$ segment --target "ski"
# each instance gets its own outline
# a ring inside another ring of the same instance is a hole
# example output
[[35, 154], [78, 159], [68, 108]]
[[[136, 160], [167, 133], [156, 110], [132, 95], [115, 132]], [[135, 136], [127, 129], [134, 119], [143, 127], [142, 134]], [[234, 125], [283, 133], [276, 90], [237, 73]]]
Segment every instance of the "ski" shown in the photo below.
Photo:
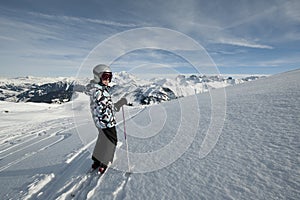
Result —
[[97, 167], [96, 169], [91, 167], [86, 173], [79, 178], [79, 180], [74, 186], [70, 195], [73, 199], [76, 195], [76, 190], [77, 192], [79, 188], [83, 186], [82, 185], [86, 183], [86, 182], [90, 182], [91, 181], [90, 179], [94, 177], [94, 173], [96, 173], [98, 169]]
[[94, 169], [92, 168], [83, 176], [82, 177], [78, 183], [74, 186], [70, 195], [73, 199], [77, 194], [79, 191], [80, 193], [80, 188], [86, 187], [87, 186], [95, 179], [96, 179], [95, 177], [97, 177], [97, 184], [96, 187], [98, 184], [98, 179], [101, 179], [102, 176], [106, 174], [109, 168], [108, 166], [104, 173], [100, 173], [98, 170], [98, 168]]

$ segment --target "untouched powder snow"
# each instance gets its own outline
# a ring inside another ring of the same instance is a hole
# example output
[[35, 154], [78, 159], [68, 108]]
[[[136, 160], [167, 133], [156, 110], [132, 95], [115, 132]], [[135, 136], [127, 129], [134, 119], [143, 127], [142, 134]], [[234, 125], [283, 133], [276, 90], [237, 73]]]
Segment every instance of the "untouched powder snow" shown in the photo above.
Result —
[[[0, 192], [1, 199], [199, 199], [300, 199], [300, 145], [299, 140], [300, 120], [300, 91], [300, 70], [293, 71], [226, 88], [224, 94], [224, 89], [216, 89], [206, 93], [186, 97], [153, 106], [125, 107], [127, 137], [131, 175], [127, 177], [128, 163], [123, 130], [122, 112], [117, 113], [118, 124], [117, 128], [119, 141], [114, 162], [103, 176], [87, 173], [91, 164], [91, 153], [97, 133], [90, 116], [88, 97], [81, 94], [71, 102], [59, 105], [0, 102], [0, 181], [1, 185]], [[224, 127], [218, 135], [212, 131], [217, 130], [216, 121]], [[225, 110], [227, 115], [218, 115], [217, 110]], [[203, 147], [210, 148], [206, 153]], [[221, 101], [224, 96], [227, 102]], [[215, 107], [211, 105], [215, 102]]]

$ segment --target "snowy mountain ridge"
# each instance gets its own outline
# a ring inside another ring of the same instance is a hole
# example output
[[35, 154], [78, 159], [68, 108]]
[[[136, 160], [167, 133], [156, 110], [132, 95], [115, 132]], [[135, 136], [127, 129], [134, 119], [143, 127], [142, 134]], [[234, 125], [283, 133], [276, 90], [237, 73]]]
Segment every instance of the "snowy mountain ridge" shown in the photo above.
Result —
[[[174, 99], [199, 93], [207, 92], [211, 89], [230, 86], [241, 83], [258, 79], [261, 76], [253, 76], [242, 78], [234, 79], [230, 77], [226, 78], [220, 76], [190, 75], [178, 75], [174, 78], [154, 78], [150, 80], [142, 80], [131, 74], [123, 71], [123, 72], [114, 73], [112, 83], [111, 82], [113, 98], [118, 99], [124, 96], [134, 105], [141, 104], [149, 104], [158, 103]], [[89, 78], [78, 78], [72, 77], [68, 78], [64, 77], [53, 78], [45, 77], [35, 77], [27, 76], [29, 77], [9, 78], [0, 78], [0, 100], [4, 101], [19, 102], [33, 102], [56, 103], [61, 103], [70, 101], [72, 97], [73, 92], [84, 92], [89, 81]]]

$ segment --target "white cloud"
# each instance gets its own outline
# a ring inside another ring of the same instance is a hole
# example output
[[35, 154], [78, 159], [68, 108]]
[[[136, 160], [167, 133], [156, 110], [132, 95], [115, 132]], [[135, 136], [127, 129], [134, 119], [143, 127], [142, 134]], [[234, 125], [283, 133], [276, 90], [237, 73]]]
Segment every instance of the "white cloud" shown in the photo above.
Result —
[[16, 41], [16, 39], [12, 37], [0, 35], [0, 40], [14, 41]]
[[238, 46], [251, 48], [268, 49], [273, 49], [273, 47], [268, 45], [259, 44], [252, 41], [249, 41], [245, 39], [241, 39], [225, 38], [221, 38], [217, 41], [220, 42], [218, 43], [231, 45]]
[[110, 21], [106, 20], [96, 19], [81, 17], [77, 17], [61, 15], [52, 15], [40, 13], [34, 12], [30, 12], [28, 13], [36, 17], [41, 17], [45, 19], [58, 20], [65, 20], [63, 21], [68, 22], [85, 23], [94, 23], [104, 25], [114, 26], [132, 28], [139, 26], [133, 23], [122, 23], [114, 21]]
[[300, 11], [299, 13], [300, 7], [300, 2], [297, 0], [295, 1], [286, 1], [283, 5], [283, 10], [288, 17], [292, 20], [294, 20], [299, 22], [300, 20]]
[[289, 65], [296, 65], [300, 62], [300, 58], [297, 56], [292, 56], [290, 57], [284, 57], [276, 59], [268, 60], [261, 61], [257, 63], [257, 66], [266, 67], [272, 66], [273, 67]]
[[4, 17], [0, 17], [0, 23], [1, 27], [2, 27], [0, 31], [1, 35], [9, 35], [10, 38], [14, 40], [18, 40], [19, 42], [30, 43], [33, 41], [37, 41], [39, 39], [47, 39], [62, 40], [59, 33], [57, 32], [58, 26], [46, 24], [45, 22], [44, 24], [34, 23], [26, 22], [21, 19], [15, 19]]

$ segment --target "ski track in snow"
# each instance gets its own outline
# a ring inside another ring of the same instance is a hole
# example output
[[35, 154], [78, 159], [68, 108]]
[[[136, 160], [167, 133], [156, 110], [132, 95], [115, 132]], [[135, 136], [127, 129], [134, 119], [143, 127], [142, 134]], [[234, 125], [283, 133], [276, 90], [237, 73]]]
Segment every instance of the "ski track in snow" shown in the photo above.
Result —
[[52, 121], [51, 121], [39, 124], [38, 126], [33, 124], [28, 124], [26, 123], [25, 125], [19, 124], [18, 127], [22, 127], [23, 128], [15, 129], [11, 128], [2, 130], [9, 134], [4, 134], [2, 135], [3, 139], [1, 139], [1, 143], [4, 144], [10, 145], [10, 147], [4, 147], [4, 145], [2, 145], [0, 153], [9, 150], [9, 149], [21, 144], [23, 144], [19, 142], [21, 141], [25, 142], [30, 140], [25, 139], [28, 138], [36, 138], [36, 137], [46, 133], [47, 131], [56, 127], [61, 128], [61, 125], [58, 125], [56, 120]]
[[[4, 164], [0, 164], [5, 166], [0, 167], [0, 172], [22, 161], [23, 160], [28, 158], [34, 155], [39, 152], [44, 150], [52, 146], [61, 141], [67, 137], [68, 137], [68, 134], [63, 134], [59, 127], [55, 126], [51, 126], [47, 129], [45, 129], [37, 133], [35, 137], [31, 138], [20, 143], [16, 145], [11, 146], [11, 148], [7, 148], [7, 152], [6, 150], [2, 150], [0, 154], [1, 155], [0, 160], [5, 162]], [[5, 158], [10, 157], [11, 157], [15, 158], [14, 154], [18, 154], [19, 153], [18, 157], [20, 158], [18, 159], [14, 159], [14, 161], [10, 162], [6, 162]], [[42, 148], [40, 148], [36, 150], [36, 147], [39, 147], [38, 143], [43, 143], [41, 142], [45, 142], [45, 143]], [[42, 132], [46, 132], [48, 133], [43, 136], [38, 135]], [[54, 142], [50, 142], [54, 136], [55, 138]], [[73, 127], [68, 129], [63, 130], [63, 131], [67, 131], [71, 129], [73, 129]], [[6, 154], [2, 156], [3, 152], [4, 153]], [[36, 139], [36, 141], [32, 140]], [[58, 129], [59, 131], [56, 130]], [[58, 136], [60, 137], [55, 137]]]
[[43, 175], [43, 178], [40, 180], [38, 179], [34, 181], [34, 182], [29, 185], [28, 194], [25, 195], [27, 196], [24, 196], [24, 200], [30, 199], [31, 198], [33, 194], [38, 194], [38, 196], [42, 193], [38, 193], [41, 189], [47, 185], [55, 176], [53, 173], [48, 175]]
[[[223, 131], [214, 150], [203, 159], [199, 159], [199, 150], [204, 137], [202, 130], [207, 126], [207, 122], [201, 122], [199, 132], [190, 148], [175, 162], [166, 168], [157, 171], [141, 174], [132, 174], [127, 178], [123, 172], [110, 168], [101, 178], [97, 173], [87, 174], [91, 164], [91, 155], [90, 150], [96, 139], [91, 140], [83, 145], [75, 132], [75, 127], [82, 127], [88, 131], [89, 125], [85, 118], [75, 124], [70, 117], [47, 120], [29, 124], [24, 122], [17, 127], [9, 126], [5, 122], [1, 125], [4, 129], [0, 130], [0, 165], [1, 187], [0, 192], [2, 199], [48, 199], [52, 200], [92, 199], [209, 199], [300, 199], [300, 173], [299, 125], [299, 92], [299, 83], [295, 77], [300, 74], [299, 71], [278, 75], [270, 78], [228, 88], [227, 114]], [[136, 142], [130, 137], [130, 147], [143, 151], [160, 145], [156, 137], [147, 138], [147, 143]], [[149, 108], [140, 109], [127, 120], [145, 121], [143, 111], [149, 112]], [[170, 112], [175, 104], [169, 102], [162, 105], [166, 107], [166, 113], [175, 118]], [[206, 94], [199, 95], [201, 103], [210, 102]], [[203, 106], [200, 113], [209, 114], [209, 110]], [[170, 133], [160, 140], [172, 137]], [[189, 97], [183, 100], [189, 103]], [[118, 137], [122, 138], [122, 131]], [[121, 119], [118, 125], [122, 125]]]
[[124, 199], [125, 199], [126, 194], [125, 189], [126, 186], [131, 179], [131, 177], [130, 176], [126, 177], [125, 178], [125, 173], [124, 176], [125, 180], [123, 180], [118, 188], [116, 188], [116, 190], [112, 193], [113, 195], [113, 199], [116, 200], [121, 199], [119, 200]]
[[[90, 175], [78, 175], [76, 179], [76, 174], [84, 173], [89, 167], [91, 163], [90, 158], [90, 153], [87, 149], [96, 142], [96, 138], [74, 152], [68, 155], [64, 165], [62, 169], [55, 173], [51, 180], [42, 182], [46, 184], [39, 184], [39, 189], [29, 189], [24, 196], [24, 188], [20, 194], [22, 198], [41, 199], [84, 199], [88, 197], [92, 198], [94, 189], [100, 184], [104, 177], [98, 178], [97, 176], [93, 177]], [[35, 132], [33, 137], [26, 139], [22, 137], [22, 142], [4, 150], [3, 151], [4, 156], [2, 157], [2, 161], [5, 161], [5, 159], [19, 157], [11, 162], [0, 163], [2, 164], [0, 171], [3, 171], [45, 150], [50, 147], [55, 145], [71, 136], [69, 131], [75, 128], [73, 122], [70, 127], [66, 126], [61, 130], [61, 120], [49, 124], [45, 123], [43, 125], [45, 129]], [[75, 127], [86, 126], [87, 124], [83, 119], [82, 122], [77, 122]], [[140, 109], [130, 117], [132, 118], [145, 109]], [[71, 196], [72, 192], [76, 193], [75, 197]], [[35, 181], [29, 185], [35, 185], [36, 179]], [[121, 146], [121, 142], [118, 145], [119, 148]], [[120, 120], [118, 124], [123, 123]], [[36, 148], [40, 146], [43, 148]], [[39, 135], [43, 132], [42, 136]], [[58, 191], [55, 193], [52, 191]]]

